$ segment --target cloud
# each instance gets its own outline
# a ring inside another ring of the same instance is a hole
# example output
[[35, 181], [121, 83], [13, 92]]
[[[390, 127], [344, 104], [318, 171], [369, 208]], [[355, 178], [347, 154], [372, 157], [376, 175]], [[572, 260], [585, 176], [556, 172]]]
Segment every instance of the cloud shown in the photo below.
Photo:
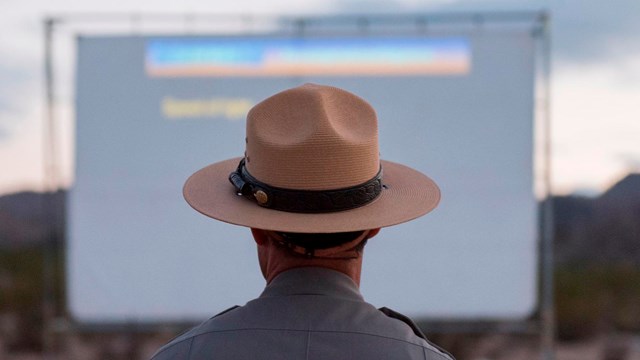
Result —
[[555, 2], [552, 9], [553, 48], [554, 54], [560, 62], [587, 63], [622, 60], [640, 54], [640, 23], [639, 19], [640, 9], [640, 0], [611, 0], [607, 1], [595, 0], [563, 0]]
[[624, 165], [629, 171], [633, 172], [640, 173], [640, 155], [636, 154], [628, 153], [621, 153], [617, 155], [617, 157]]
[[29, 66], [19, 66], [0, 59], [0, 141], [5, 140], [11, 136], [14, 130], [19, 123], [24, 120], [24, 113], [27, 111], [28, 107], [33, 105], [33, 100], [39, 94], [34, 94], [33, 91], [28, 91], [32, 86], [35, 79], [35, 75], [30, 70]]

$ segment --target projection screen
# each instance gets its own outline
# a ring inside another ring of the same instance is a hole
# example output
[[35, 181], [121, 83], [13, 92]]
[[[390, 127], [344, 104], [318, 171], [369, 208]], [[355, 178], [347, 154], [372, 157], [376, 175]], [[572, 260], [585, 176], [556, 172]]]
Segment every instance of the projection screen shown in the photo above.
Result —
[[189, 175], [207, 164], [243, 155], [245, 116], [250, 107], [274, 93], [307, 82], [337, 86], [353, 92], [368, 100], [378, 112], [382, 158], [411, 166], [431, 176], [442, 188], [442, 203], [433, 213], [411, 222], [382, 230], [366, 247], [361, 289], [366, 299], [377, 307], [386, 306], [416, 318], [517, 320], [527, 317], [537, 305], [537, 211], [533, 190], [534, 36], [529, 28], [477, 30], [451, 28], [434, 34], [378, 34], [209, 36], [91, 36], [78, 38], [76, 101], [76, 172], [68, 209], [68, 304], [71, 315], [79, 322], [170, 322], [203, 320], [235, 304], [241, 305], [259, 295], [265, 285], [257, 263], [256, 248], [248, 229], [214, 221], [192, 210], [182, 198], [182, 185]]

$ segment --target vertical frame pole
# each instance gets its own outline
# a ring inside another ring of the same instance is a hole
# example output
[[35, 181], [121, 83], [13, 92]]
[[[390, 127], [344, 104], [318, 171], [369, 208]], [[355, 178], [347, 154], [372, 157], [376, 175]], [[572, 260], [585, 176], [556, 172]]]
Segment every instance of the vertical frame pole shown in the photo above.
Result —
[[554, 225], [552, 179], [552, 140], [551, 117], [551, 54], [550, 21], [548, 13], [541, 13], [542, 41], [542, 89], [544, 93], [542, 108], [544, 125], [544, 187], [545, 191], [542, 228], [542, 289], [541, 318], [542, 326], [541, 343], [543, 360], [555, 360], [555, 344], [556, 326], [554, 296]]
[[55, 166], [55, 136], [54, 125], [55, 121], [53, 73], [53, 35], [55, 24], [55, 18], [44, 18], [44, 55], [45, 111], [43, 122], [43, 146], [44, 188], [46, 200], [44, 209], [45, 217], [53, 225], [48, 229], [43, 249], [43, 298], [42, 311], [43, 330], [42, 338], [44, 359], [53, 357], [55, 343], [54, 335], [52, 331], [56, 313], [56, 302], [55, 298], [56, 286], [56, 254], [58, 229], [56, 197], [57, 184]]

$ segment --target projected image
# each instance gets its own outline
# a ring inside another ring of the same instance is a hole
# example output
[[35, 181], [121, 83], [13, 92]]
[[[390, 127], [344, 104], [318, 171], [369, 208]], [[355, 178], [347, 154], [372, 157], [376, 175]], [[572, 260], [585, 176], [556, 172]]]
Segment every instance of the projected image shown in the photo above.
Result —
[[518, 32], [481, 31], [461, 38], [461, 32], [442, 31], [437, 37], [380, 35], [292, 38], [265, 36], [84, 36], [78, 38], [76, 105], [76, 173], [68, 208], [68, 309], [78, 322], [200, 321], [233, 305], [256, 297], [265, 284], [256, 262], [256, 248], [248, 229], [211, 220], [192, 210], [182, 197], [185, 180], [203, 165], [244, 155], [247, 113], [253, 105], [278, 92], [307, 82], [340, 87], [363, 98], [376, 109], [382, 159], [403, 163], [431, 176], [442, 188], [442, 205], [427, 217], [396, 227], [384, 228], [367, 247], [361, 291], [372, 304], [389, 307], [414, 318], [485, 319], [527, 318], [536, 304], [537, 265], [536, 202], [533, 196], [532, 133], [534, 86], [533, 34], [528, 28]]

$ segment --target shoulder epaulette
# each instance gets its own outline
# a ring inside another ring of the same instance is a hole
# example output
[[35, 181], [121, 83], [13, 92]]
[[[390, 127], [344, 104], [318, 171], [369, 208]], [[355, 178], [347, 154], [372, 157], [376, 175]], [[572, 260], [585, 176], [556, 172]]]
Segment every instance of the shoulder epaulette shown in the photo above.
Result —
[[235, 305], [213, 316], [212, 318], [215, 318], [227, 313], [235, 309], [240, 307], [239, 305]]
[[428, 340], [426, 336], [416, 324], [408, 317], [404, 315], [386, 307], [381, 307], [383, 308], [377, 309], [389, 317], [402, 321], [410, 327], [416, 336], [420, 337], [433, 347], [444, 354], [448, 356], [453, 360], [456, 360], [451, 354], [439, 346], [435, 344]]

